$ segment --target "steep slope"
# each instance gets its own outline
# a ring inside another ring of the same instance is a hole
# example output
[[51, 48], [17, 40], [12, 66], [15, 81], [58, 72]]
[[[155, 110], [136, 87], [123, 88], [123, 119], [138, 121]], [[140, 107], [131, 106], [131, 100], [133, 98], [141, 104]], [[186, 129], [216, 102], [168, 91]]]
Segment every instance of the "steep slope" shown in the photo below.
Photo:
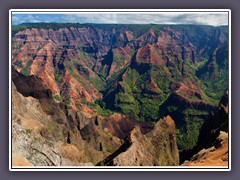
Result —
[[128, 115], [138, 121], [152, 123], [168, 115], [172, 115], [177, 127], [178, 145], [180, 149], [192, 148], [196, 143], [200, 128], [209, 113], [214, 110], [218, 100], [228, 85], [228, 27], [197, 26], [191, 25], [126, 25], [74, 24], [29, 23], [13, 27], [13, 36], [12, 63], [15, 68], [24, 75], [34, 75], [41, 78], [51, 91], [53, 98], [69, 105], [74, 109], [84, 111], [89, 117], [99, 115], [107, 116], [116, 112]]
[[[49, 90], [41, 79], [34, 76], [25, 76], [16, 72], [13, 67], [12, 72], [13, 76], [12, 91], [12, 149], [13, 165], [20, 166], [24, 165], [27, 166], [31, 165], [38, 166], [57, 166], [80, 165], [92, 165], [104, 158], [106, 156], [115, 151], [121, 144], [121, 140], [109, 133], [105, 133], [102, 126], [98, 126], [94, 124], [96, 117], [89, 118], [84, 115], [84, 113], [74, 111], [71, 107], [67, 106], [63, 103], [55, 102], [51, 95], [51, 91]], [[87, 139], [88, 136], [95, 137], [91, 134], [84, 137], [84, 130], [89, 126], [89, 131], [94, 134], [99, 139]], [[101, 143], [102, 148], [98, 148]], [[123, 132], [126, 129], [122, 128]], [[103, 124], [105, 121], [103, 118]], [[105, 131], [108, 131], [107, 127]]]
[[[47, 139], [51, 138], [53, 132], [48, 132], [47, 124], [43, 123], [43, 119], [46, 122], [50, 121], [50, 119], [42, 110], [39, 101], [31, 97], [25, 98], [20, 94], [18, 93], [14, 84], [12, 84], [12, 164], [17, 166], [42, 165], [48, 166], [51, 165], [61, 165], [61, 158], [60, 154], [54, 147], [52, 143], [46, 143]], [[59, 131], [63, 128], [59, 127]]]
[[183, 166], [223, 166], [227, 167], [229, 163], [228, 164], [229, 155], [228, 153], [229, 149], [228, 133], [224, 132], [225, 131], [220, 131], [220, 134], [218, 138], [216, 139], [217, 145], [206, 149], [203, 149], [193, 156], [189, 161], [185, 161], [182, 165]]
[[[201, 128], [199, 135], [197, 144], [194, 148], [180, 152], [180, 161], [185, 163], [182, 165], [200, 165], [202, 164], [206, 166], [212, 166], [221, 165], [228, 166], [228, 153], [229, 149], [228, 140], [228, 130], [229, 130], [228, 126], [229, 122], [228, 91], [227, 90], [221, 99], [219, 104], [218, 109], [214, 114], [210, 114], [208, 118], [204, 123]], [[190, 161], [183, 162], [188, 159]]]
[[134, 121], [128, 116], [115, 113], [107, 117], [99, 116], [86, 116], [84, 112], [77, 112], [73, 109], [62, 102], [57, 101], [52, 98], [52, 93], [41, 79], [35, 76], [26, 76], [19, 73], [12, 67], [12, 165], [17, 166], [92, 166], [117, 150], [122, 144], [125, 137], [135, 126], [139, 126], [143, 134], [148, 132], [152, 127], [144, 123], [140, 124]]
[[102, 161], [96, 165], [127, 166], [173, 166], [179, 164], [179, 157], [178, 150], [176, 142], [176, 138], [175, 125], [173, 120], [168, 116], [158, 121], [155, 125], [154, 129], [147, 134], [143, 135], [138, 127], [135, 127], [124, 140], [124, 142], [120, 148], [112, 154]]

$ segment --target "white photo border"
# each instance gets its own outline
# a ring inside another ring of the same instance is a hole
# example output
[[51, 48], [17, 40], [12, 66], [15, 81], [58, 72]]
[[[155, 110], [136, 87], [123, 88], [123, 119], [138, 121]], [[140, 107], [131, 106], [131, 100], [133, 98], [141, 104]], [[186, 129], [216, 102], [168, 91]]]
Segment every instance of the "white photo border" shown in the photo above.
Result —
[[[231, 109], [231, 47], [231, 9], [10, 9], [9, 12], [9, 171], [231, 171]], [[57, 167], [49, 166], [38, 166], [32, 167], [26, 166], [12, 166], [12, 95], [12, 74], [11, 69], [12, 53], [12, 14], [49, 14], [80, 14], [97, 13], [95, 14], [104, 13], [129, 13], [133, 14], [138, 13], [158, 14], [167, 12], [174, 12], [195, 13], [204, 14], [224, 12], [228, 13], [228, 17], [229, 51], [229, 105], [229, 140], [228, 147], [229, 151], [228, 162], [228, 167], [224, 166], [155, 166], [111, 166], [62, 166], [55, 166]]]

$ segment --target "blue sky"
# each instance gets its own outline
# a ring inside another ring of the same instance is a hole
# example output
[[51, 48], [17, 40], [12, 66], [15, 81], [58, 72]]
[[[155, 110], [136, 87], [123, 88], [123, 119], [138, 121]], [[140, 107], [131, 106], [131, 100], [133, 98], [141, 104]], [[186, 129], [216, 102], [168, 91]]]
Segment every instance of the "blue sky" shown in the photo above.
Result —
[[26, 22], [55, 22], [60, 23], [64, 22], [83, 23], [104, 23], [113, 24], [111, 23], [118, 24], [147, 24], [151, 23], [158, 24], [192, 24], [211, 25], [215, 26], [224, 25], [228, 25], [228, 14], [219, 12], [199, 14], [200, 13], [195, 13], [173, 12], [171, 13], [167, 12], [159, 14], [141, 14], [137, 13], [131, 14], [124, 13], [124, 14], [115, 13], [107, 14], [102, 13], [94, 14], [47, 14], [37, 14], [35, 13], [33, 14], [29, 13], [24, 15], [22, 11], [21, 14], [15, 13], [12, 14], [12, 24], [17, 25], [15, 24], [20, 24]]

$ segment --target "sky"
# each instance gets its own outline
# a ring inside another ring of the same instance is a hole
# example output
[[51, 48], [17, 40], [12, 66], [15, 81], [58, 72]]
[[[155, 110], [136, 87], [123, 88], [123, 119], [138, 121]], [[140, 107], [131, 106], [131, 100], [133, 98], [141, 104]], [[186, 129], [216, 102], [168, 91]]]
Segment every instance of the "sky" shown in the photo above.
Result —
[[12, 17], [12, 24], [14, 25], [29, 22], [51, 22], [64, 23], [68, 22], [75, 23], [90, 23], [113, 24], [150, 24], [148, 23], [157, 24], [186, 24], [209, 25], [217, 26], [224, 25], [228, 25], [228, 16], [227, 12], [213, 12], [205, 13], [207, 12], [202, 13], [180, 12], [162, 12], [157, 14], [155, 13], [149, 13], [145, 12], [143, 15], [138, 12], [132, 13], [131, 14], [126, 12], [124, 13], [116, 13], [112, 12], [107, 14], [105, 13], [87, 13], [82, 14], [78, 13], [70, 14], [47, 14], [47, 12], [43, 14], [29, 13], [24, 12], [18, 13], [13, 12]]

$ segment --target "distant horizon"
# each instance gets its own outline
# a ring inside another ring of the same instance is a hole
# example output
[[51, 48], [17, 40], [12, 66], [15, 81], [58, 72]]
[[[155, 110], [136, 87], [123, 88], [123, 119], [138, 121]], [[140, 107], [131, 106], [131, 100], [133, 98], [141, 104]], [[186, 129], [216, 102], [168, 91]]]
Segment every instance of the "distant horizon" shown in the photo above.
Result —
[[74, 14], [64, 14], [64, 12], [61, 14], [51, 13], [47, 12], [42, 14], [30, 13], [26, 12], [20, 13], [16, 13], [12, 12], [12, 25], [18, 25], [24, 23], [68, 23], [91, 24], [148, 24], [171, 25], [198, 25], [221, 26], [228, 26], [228, 12], [211, 12], [207, 13], [193, 12], [165, 12], [157, 13], [153, 14], [149, 13], [142, 14], [136, 11], [135, 14], [125, 13], [116, 13], [114, 12], [106, 14], [102, 13], [95, 13], [89, 14], [84, 13]]
[[22, 22], [24, 23], [16, 24], [12, 24], [13, 26], [17, 26], [27, 24], [71, 24], [88, 25], [161, 25], [176, 26], [181, 25], [186, 26], [184, 25], [197, 26], [211, 26], [215, 27], [228, 26], [228, 24], [226, 25], [218, 25], [218, 26], [203, 24], [156, 24], [152, 23], [140, 24], [132, 24], [128, 23], [130, 24], [122, 23], [87, 23], [71, 22]]

